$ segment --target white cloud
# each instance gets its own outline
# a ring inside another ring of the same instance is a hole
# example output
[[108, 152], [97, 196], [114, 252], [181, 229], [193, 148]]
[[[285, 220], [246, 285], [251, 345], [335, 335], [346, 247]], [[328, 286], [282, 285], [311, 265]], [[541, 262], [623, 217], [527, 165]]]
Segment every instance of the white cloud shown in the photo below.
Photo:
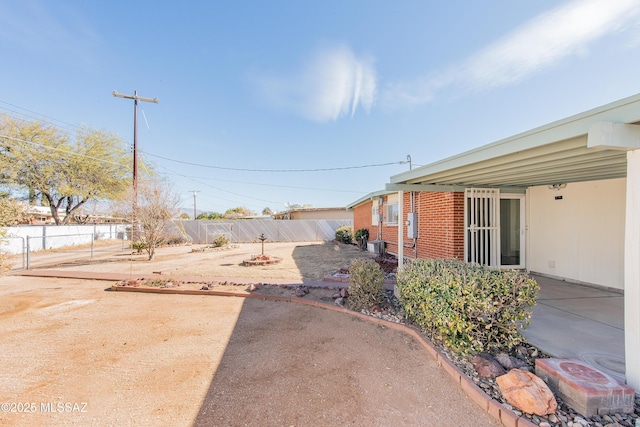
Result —
[[405, 106], [426, 103], [432, 100], [438, 91], [448, 86], [454, 85], [469, 91], [481, 91], [516, 83], [536, 73], [553, 66], [567, 57], [588, 55], [590, 44], [614, 32], [621, 31], [634, 24], [640, 14], [640, 2], [636, 0], [576, 0], [538, 16], [506, 36], [477, 53], [464, 62], [454, 66], [445, 72], [436, 75], [423, 77], [411, 82], [402, 82], [389, 85], [383, 96], [385, 104], [393, 106]]
[[272, 105], [279, 106], [311, 120], [318, 122], [334, 121], [347, 115], [353, 117], [358, 107], [362, 107], [365, 111], [369, 112], [375, 101], [377, 89], [377, 79], [372, 59], [363, 57], [357, 57], [348, 47], [340, 46], [318, 52], [301, 70], [288, 78], [260, 76], [256, 79]]

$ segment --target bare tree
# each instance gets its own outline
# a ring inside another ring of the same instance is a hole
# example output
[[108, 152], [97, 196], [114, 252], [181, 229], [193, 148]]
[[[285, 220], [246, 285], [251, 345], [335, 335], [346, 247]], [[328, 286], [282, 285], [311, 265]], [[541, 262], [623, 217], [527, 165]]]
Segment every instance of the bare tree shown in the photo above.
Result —
[[138, 183], [137, 201], [133, 189], [130, 190], [128, 198], [120, 208], [124, 215], [131, 220], [134, 229], [139, 227], [142, 233], [135, 233], [139, 244], [146, 250], [149, 256], [148, 260], [153, 260], [155, 253], [155, 248], [163, 243], [167, 238], [166, 229], [167, 223], [173, 218], [179, 214], [179, 208], [180, 198], [173, 190], [169, 183], [158, 178], [152, 178]]

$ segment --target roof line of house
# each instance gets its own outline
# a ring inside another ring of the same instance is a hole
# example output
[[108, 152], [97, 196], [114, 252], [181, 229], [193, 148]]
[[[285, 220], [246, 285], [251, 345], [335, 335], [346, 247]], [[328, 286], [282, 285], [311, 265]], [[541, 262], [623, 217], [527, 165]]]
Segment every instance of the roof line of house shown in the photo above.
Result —
[[393, 184], [403, 183], [423, 176], [440, 172], [450, 169], [475, 163], [493, 158], [579, 136], [588, 134], [590, 126], [596, 121], [624, 123], [632, 123], [640, 121], [640, 93], [626, 98], [533, 129], [432, 163], [415, 169], [392, 176], [389, 181]]
[[370, 193], [347, 205], [345, 209], [352, 209], [356, 206], [368, 201], [373, 200], [380, 197], [397, 192], [397, 190], [390, 190], [384, 189], [386, 190], [381, 190]]

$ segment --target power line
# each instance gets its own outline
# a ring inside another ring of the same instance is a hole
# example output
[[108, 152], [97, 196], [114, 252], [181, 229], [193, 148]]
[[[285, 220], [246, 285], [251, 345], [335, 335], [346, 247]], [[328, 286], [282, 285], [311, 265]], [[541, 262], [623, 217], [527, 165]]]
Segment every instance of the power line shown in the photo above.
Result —
[[191, 180], [193, 181], [200, 184], [223, 192], [242, 197], [263, 202], [280, 204], [283, 202], [276, 201], [257, 198], [230, 191], [204, 183], [194, 179]]
[[[20, 109], [39, 116], [39, 117], [43, 117], [48, 119], [52, 121], [58, 122], [72, 127], [76, 131], [83, 127], [73, 124], [38, 113], [34, 111], [3, 101], [0, 101], [0, 103], [8, 105], [12, 107]], [[33, 119], [40, 120], [37, 116], [33, 116], [21, 113], [17, 111], [12, 110], [2, 107], [0, 107], [8, 111], [14, 112], [14, 113], [33, 118]], [[70, 128], [66, 127], [65, 128], [70, 130]]]
[[359, 194], [366, 194], [366, 192], [361, 191], [349, 190], [333, 189], [309, 187], [294, 186], [286, 185], [270, 184], [250, 182], [242, 181], [226, 180], [222, 179], [205, 177], [193, 176], [182, 174], [171, 170], [163, 166], [159, 166], [166, 170], [170, 175], [174, 175], [190, 179], [197, 179], [222, 182], [228, 183], [248, 185], [257, 186], [261, 186], [279, 188], [299, 189], [304, 190], [318, 191], [335, 192]]
[[[409, 160], [382, 163], [340, 167], [315, 168], [309, 169], [257, 169], [233, 167], [227, 167], [212, 165], [208, 165], [192, 162], [178, 160], [151, 153], [140, 148], [139, 151], [149, 156], [154, 157], [168, 161], [187, 165], [220, 170], [238, 171], [245, 172], [283, 173], [318, 172], [359, 169], [408, 164]], [[76, 132], [80, 131], [82, 127], [65, 122], [48, 116], [41, 115], [53, 121], [73, 126]], [[0, 102], [35, 114], [39, 113], [2, 101]], [[38, 118], [34, 116], [29, 116], [35, 119]], [[155, 101], [155, 98], [150, 101]]]
[[374, 167], [378, 167], [394, 165], [406, 164], [408, 161], [391, 162], [375, 164], [341, 167], [307, 169], [260, 169], [238, 168], [227, 167], [199, 164], [200, 163], [189, 162], [172, 159], [158, 155], [145, 152], [146, 155], [177, 163], [184, 164], [191, 166], [195, 166], [214, 169], [235, 171], [250, 172], [288, 173], [333, 171], [342, 170], [358, 169]]
[[13, 137], [0, 133], [0, 137], [15, 141], [37, 146], [50, 150], [54, 151], [58, 151], [62, 152], [70, 157], [77, 156], [105, 163], [109, 163], [123, 167], [129, 170], [127, 166], [120, 163], [104, 159], [91, 156], [84, 154], [80, 154], [76, 152], [71, 152], [67, 149], [56, 147], [49, 146], [45, 144], [32, 141], [25, 140]]

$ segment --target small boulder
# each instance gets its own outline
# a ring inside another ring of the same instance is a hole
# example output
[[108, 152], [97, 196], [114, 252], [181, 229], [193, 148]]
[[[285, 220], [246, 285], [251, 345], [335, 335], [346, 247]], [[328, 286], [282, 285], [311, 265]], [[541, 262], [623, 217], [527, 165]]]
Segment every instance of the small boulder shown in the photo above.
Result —
[[501, 353], [495, 356], [495, 360], [503, 366], [507, 370], [515, 369], [519, 369], [530, 370], [530, 369], [526, 362], [518, 358], [509, 355], [505, 353]]
[[557, 408], [557, 403], [553, 394], [547, 385], [543, 380], [530, 372], [518, 369], [513, 369], [508, 373], [496, 378], [500, 391], [508, 403], [524, 412], [541, 416], [547, 415], [555, 412]]
[[476, 371], [481, 378], [486, 379], [490, 379], [503, 375], [507, 372], [498, 361], [496, 361], [494, 357], [489, 354], [485, 353], [481, 353], [473, 358], [472, 363]]
[[345, 298], [349, 297], [348, 296], [348, 292], [347, 289], [342, 288], [340, 291], [340, 297]]
[[517, 358], [524, 360], [525, 360], [528, 355], [528, 350], [525, 346], [521, 345], [519, 345], [514, 348], [515, 353]]
[[343, 307], [345, 303], [344, 298], [340, 297], [333, 302], [337, 305], [341, 307]]

